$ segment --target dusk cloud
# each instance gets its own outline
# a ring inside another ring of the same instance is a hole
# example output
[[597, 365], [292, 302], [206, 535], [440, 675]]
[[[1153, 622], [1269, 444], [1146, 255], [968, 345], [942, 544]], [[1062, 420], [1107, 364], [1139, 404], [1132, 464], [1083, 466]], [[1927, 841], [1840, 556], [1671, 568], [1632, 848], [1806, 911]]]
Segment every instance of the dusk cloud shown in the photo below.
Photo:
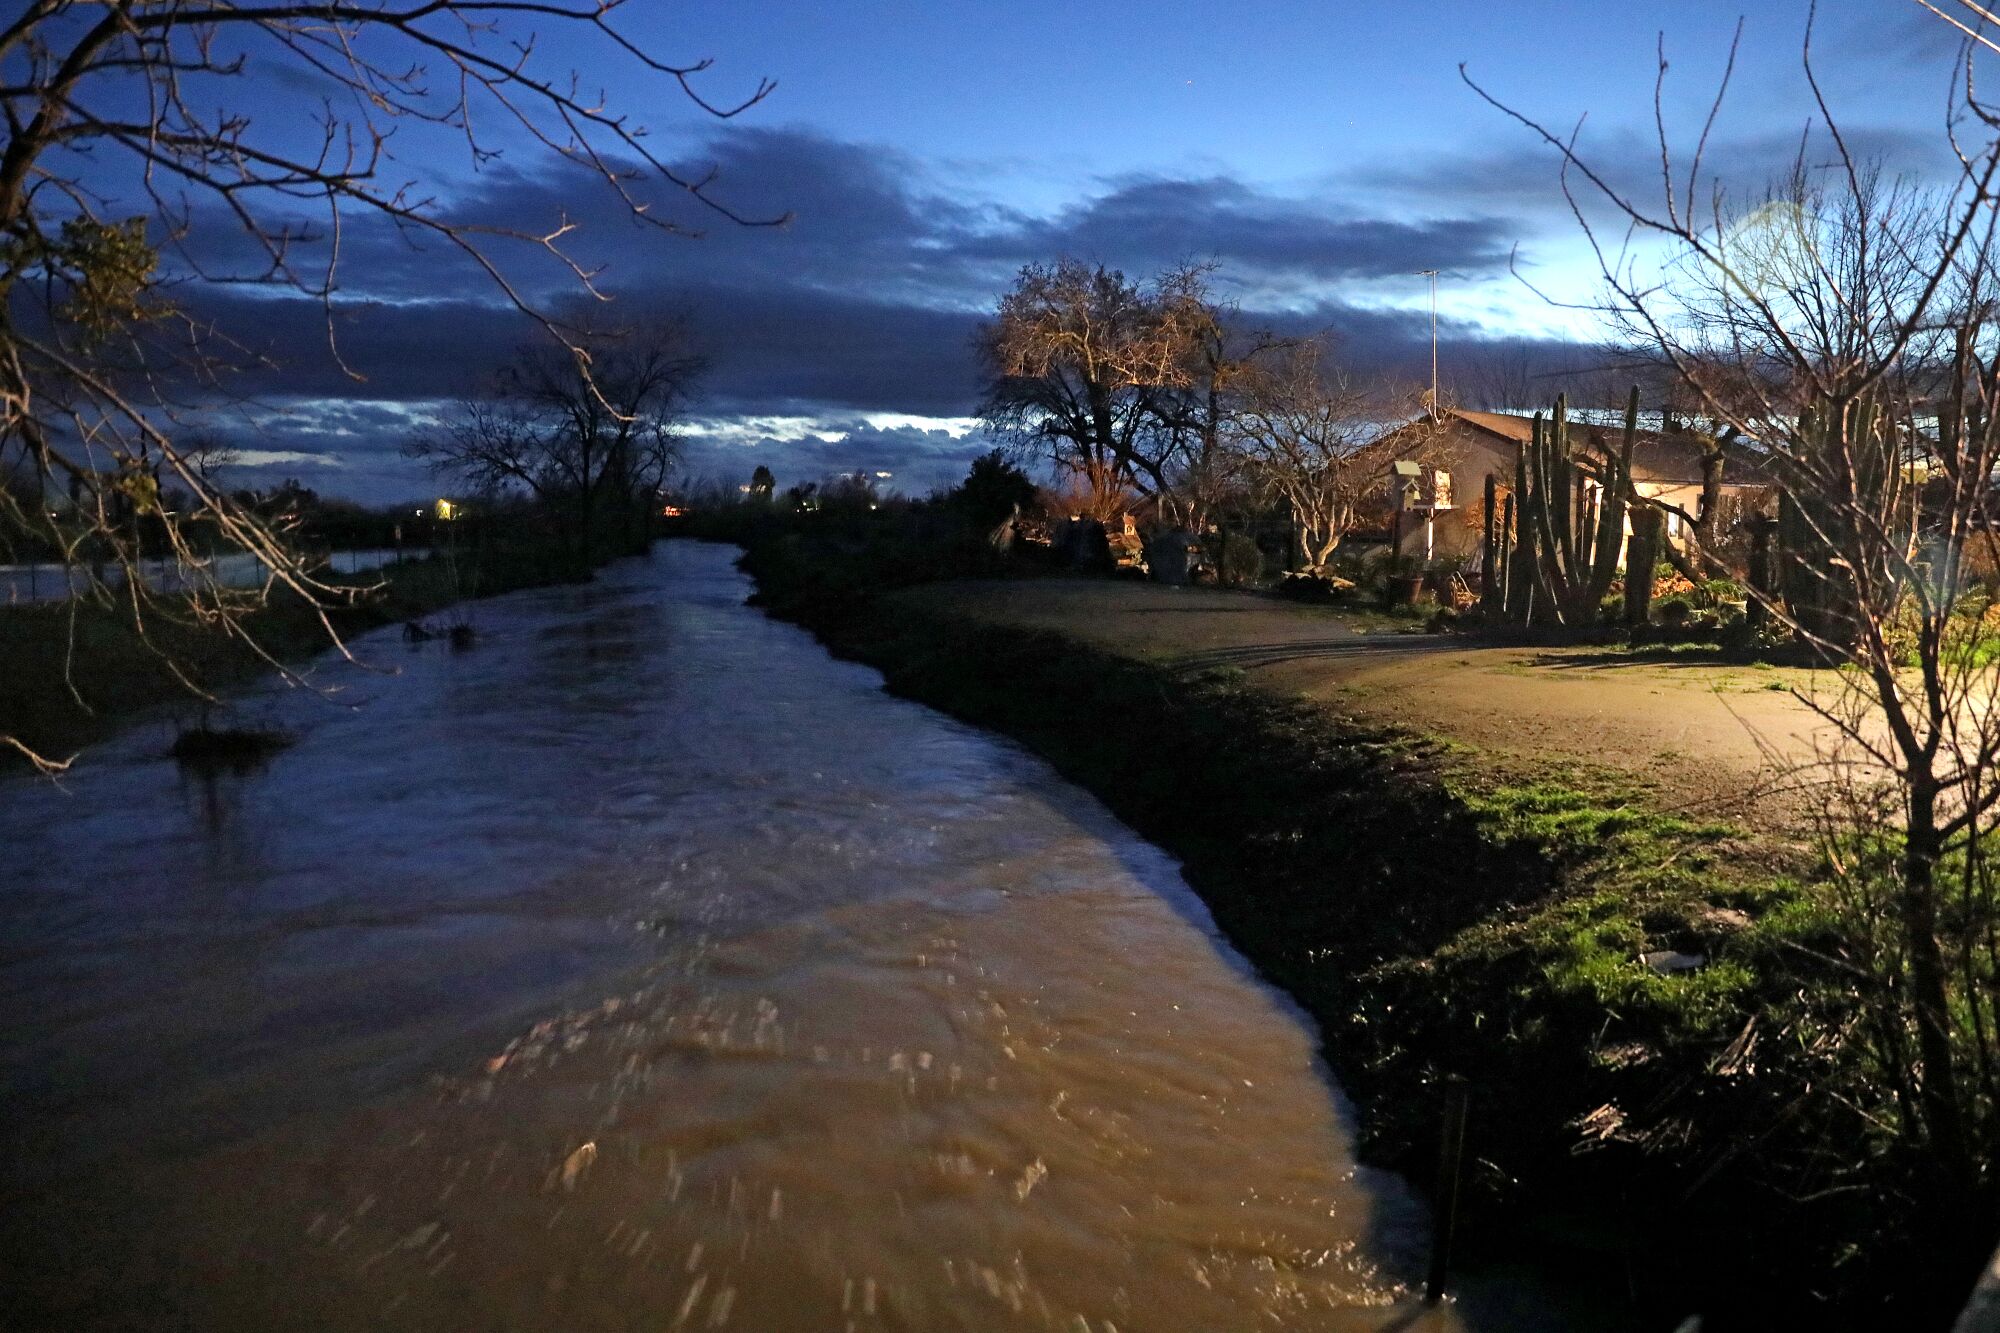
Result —
[[[1509, 125], [1513, 133], [1493, 134], [1476, 148], [1362, 166], [1350, 174], [1350, 181], [1389, 200], [1420, 201], [1428, 207], [1487, 208], [1521, 219], [1515, 235], [1533, 234], [1546, 225], [1575, 226], [1563, 190], [1561, 154], [1524, 127]], [[1834, 167], [1838, 153], [1822, 122], [1803, 120], [1751, 134], [1718, 135], [1703, 148], [1696, 188], [1697, 207], [1707, 207], [1717, 187], [1735, 199], [1754, 198], [1787, 174], [1802, 155], [1808, 170]], [[1577, 136], [1577, 156], [1613, 190], [1642, 210], [1665, 213], [1659, 139], [1651, 128], [1586, 126]], [[1857, 161], [1878, 165], [1889, 175], [1936, 182], [1947, 178], [1956, 166], [1944, 136], [1885, 126], [1843, 125], [1842, 138]], [[1668, 127], [1674, 185], [1684, 202], [1700, 123]], [[1568, 186], [1588, 215], [1606, 213], [1604, 195], [1574, 168]], [[1578, 110], [1570, 108], [1544, 123], [1553, 131], [1568, 131]], [[1525, 112], [1555, 116], [1558, 109], [1531, 105]]]
[[1346, 279], [1406, 275], [1423, 266], [1492, 273], [1504, 268], [1515, 227], [1499, 216], [1470, 216], [1437, 220], [1356, 217], [1323, 201], [1275, 196], [1226, 177], [1191, 179], [1147, 177], [1120, 181], [1110, 191], [1078, 203], [1049, 219], [1019, 219], [1014, 226], [971, 240], [968, 251], [1021, 262], [1061, 254], [1101, 258], [1144, 274], [1187, 260], [1218, 262], [1229, 282], [1263, 287], [1278, 279], [1294, 285], [1319, 285]]
[[[1356, 368], [1370, 374], [1410, 371], [1427, 359], [1428, 319], [1367, 300], [1369, 283], [1437, 266], [1483, 279], [1501, 277], [1521, 225], [1463, 199], [1444, 218], [1367, 216], [1323, 197], [1275, 193], [1220, 174], [1122, 176], [1047, 216], [1032, 216], [937, 176], [907, 155], [797, 130], [726, 130], [683, 164], [690, 173], [713, 170], [732, 207], [755, 219], [792, 211], [784, 227], [712, 225], [696, 239], [637, 224], [602, 183], [566, 165], [537, 176], [510, 169], [487, 172], [444, 203], [454, 219], [535, 230], [570, 224], [569, 249], [613, 299], [599, 307], [582, 295], [572, 276], [528, 246], [496, 245], [526, 291], [589, 318], [632, 324], [685, 319], [713, 363], [700, 411], [708, 417], [804, 416], [827, 423], [812, 439], [765, 442], [794, 472], [851, 470], [879, 457], [882, 470], [921, 473], [927, 486], [990, 444], [974, 435], [869, 429], [854, 422], [878, 414], [951, 421], [974, 413], [981, 387], [973, 347], [977, 329], [1020, 265], [1072, 254], [1144, 277], [1180, 261], [1217, 262], [1219, 286], [1242, 302], [1244, 320], [1293, 332], [1336, 331]], [[234, 333], [274, 365], [243, 377], [242, 389], [287, 412], [257, 417], [264, 453], [347, 458], [339, 484], [374, 491], [399, 476], [414, 490], [428, 483], [397, 455], [415, 417], [482, 391], [515, 348], [544, 334], [450, 246], [361, 217], [344, 226], [342, 287], [332, 324], [342, 359], [327, 353], [327, 315], [316, 302], [242, 287], [183, 287], [188, 311]], [[206, 233], [204, 263], [241, 267], [255, 259], [218, 227]], [[734, 435], [706, 440], [700, 456], [718, 461], [755, 446]], [[1443, 334], [1460, 342], [1492, 331], [1449, 320]]]

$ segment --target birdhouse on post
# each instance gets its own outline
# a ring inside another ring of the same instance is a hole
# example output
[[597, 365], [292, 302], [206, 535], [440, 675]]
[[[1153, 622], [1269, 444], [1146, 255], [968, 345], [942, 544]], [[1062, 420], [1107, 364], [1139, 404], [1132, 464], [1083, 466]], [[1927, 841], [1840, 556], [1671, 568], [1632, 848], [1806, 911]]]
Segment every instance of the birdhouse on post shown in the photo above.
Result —
[[1401, 515], [1406, 512], [1420, 512], [1423, 516], [1422, 558], [1427, 562], [1434, 558], [1434, 512], [1438, 507], [1451, 508], [1449, 473], [1439, 470], [1429, 470], [1416, 461], [1399, 460], [1392, 463], [1391, 480], [1391, 501], [1396, 512], [1395, 535], [1396, 554], [1402, 554], [1402, 539], [1405, 529]]
[[1423, 507], [1420, 466], [1417, 462], [1400, 460], [1392, 463], [1390, 487], [1392, 503], [1397, 510], [1414, 510]]

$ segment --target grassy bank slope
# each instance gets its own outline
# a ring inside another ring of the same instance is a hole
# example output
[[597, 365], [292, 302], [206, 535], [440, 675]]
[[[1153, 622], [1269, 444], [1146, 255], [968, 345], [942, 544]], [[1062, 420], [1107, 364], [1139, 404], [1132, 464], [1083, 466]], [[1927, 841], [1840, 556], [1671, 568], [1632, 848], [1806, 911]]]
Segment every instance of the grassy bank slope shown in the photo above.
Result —
[[1333, 1064], [1360, 1109], [1366, 1153], [1423, 1181], [1432, 1174], [1446, 1081], [1464, 1079], [1472, 1092], [1468, 1227], [1488, 1252], [1523, 1247], [1630, 1290], [1636, 1328], [1665, 1327], [1700, 1309], [1713, 1327], [1942, 1328], [1962, 1291], [1896, 1193], [1900, 1164], [1870, 1137], [1850, 1095], [1865, 1077], [1838, 1036], [1850, 1016], [1830, 921], [1797, 866], [1735, 829], [1660, 815], [1613, 775], [1575, 768], [1503, 779], [1475, 753], [1256, 689], [1230, 668], [1190, 671], [949, 612], [942, 597], [897, 598], [857, 577], [866, 561], [851, 542], [836, 559], [797, 534], [757, 540], [745, 562], [770, 610], [810, 626], [836, 650], [880, 667], [892, 689], [1022, 740], [1176, 856], [1232, 941], [1319, 1020]]

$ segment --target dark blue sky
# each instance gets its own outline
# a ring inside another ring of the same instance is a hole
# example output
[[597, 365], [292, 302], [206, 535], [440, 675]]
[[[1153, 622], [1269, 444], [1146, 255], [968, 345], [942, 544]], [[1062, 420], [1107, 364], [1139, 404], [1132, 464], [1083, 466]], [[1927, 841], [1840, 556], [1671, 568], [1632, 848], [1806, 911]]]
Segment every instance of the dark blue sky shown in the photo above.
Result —
[[[788, 228], [743, 230], [710, 221], [703, 239], [676, 239], [634, 227], [599, 185], [516, 142], [499, 165], [473, 175], [460, 145], [410, 132], [398, 138], [399, 172], [425, 179], [455, 216], [577, 222], [580, 252], [601, 264], [621, 318], [684, 312], [716, 363], [689, 454], [692, 471], [733, 479], [764, 460], [787, 482], [843, 468], [885, 469], [912, 492], [955, 477], [983, 443], [966, 432], [977, 389], [968, 340], [1018, 265], [1070, 253], [1144, 274], [1181, 259], [1211, 259], [1250, 318], [1297, 328], [1332, 327], [1363, 373], [1406, 373], [1427, 362], [1424, 268], [1442, 268], [1447, 374], [1501, 348], [1591, 337], [1588, 321], [1549, 306], [1509, 272], [1509, 256], [1560, 296], [1588, 299], [1593, 271], [1557, 187], [1553, 157], [1460, 82], [1460, 61], [1497, 96], [1564, 128], [1588, 111], [1583, 147], [1624, 184], [1658, 193], [1651, 101], [1658, 34], [1669, 43], [1668, 119], [1678, 142], [1693, 142], [1742, 3], [1465, 2], [1017, 3], [636, 3], [625, 9], [624, 26], [662, 55], [715, 59], [701, 87], [720, 101], [773, 77], [777, 93], [734, 122], [707, 120], [670, 87], [573, 34], [544, 37], [547, 67], [579, 65], [651, 130], [656, 151], [694, 169], [718, 168], [717, 196], [752, 213], [792, 212]], [[492, 291], [434, 247], [414, 254], [385, 230], [359, 226], [346, 237], [344, 343], [367, 382], [349, 382], [328, 363], [317, 309], [238, 290], [201, 299], [282, 362], [230, 435], [253, 452], [245, 480], [290, 475], [374, 501], [431, 487], [396, 450], [444, 400], [471, 392], [524, 332], [493, 307]], [[1840, 0], [1820, 5], [1815, 66], [1851, 138], [1903, 170], [1937, 170], [1956, 42], [1911, 0]], [[1709, 161], [1730, 184], [1752, 188], [1788, 162], [1814, 113], [1800, 69], [1803, 0], [1758, 0]], [[307, 85], [265, 82], [253, 104], [266, 120], [290, 114]], [[520, 272], [553, 295], [558, 276], [529, 262]], [[200, 243], [227, 256], [229, 233], [219, 228]], [[695, 221], [685, 202], [660, 192], [661, 206]]]

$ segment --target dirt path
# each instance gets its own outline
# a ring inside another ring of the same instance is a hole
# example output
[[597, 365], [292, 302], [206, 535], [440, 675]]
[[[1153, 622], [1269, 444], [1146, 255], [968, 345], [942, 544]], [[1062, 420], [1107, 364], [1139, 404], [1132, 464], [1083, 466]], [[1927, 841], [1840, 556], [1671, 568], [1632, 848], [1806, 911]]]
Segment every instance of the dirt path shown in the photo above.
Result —
[[1393, 632], [1374, 617], [1298, 606], [1253, 594], [1108, 581], [1034, 581], [927, 585], [898, 594], [912, 605], [1068, 635], [1120, 653], [1190, 666], [1234, 666], [1263, 688], [1321, 702], [1345, 714], [1405, 725], [1481, 751], [1521, 775], [1578, 765], [1616, 770], [1655, 792], [1662, 807], [1695, 816], [1730, 818], [1771, 830], [1796, 830], [1809, 802], [1786, 768], [1811, 759], [1832, 728], [1792, 692], [1829, 699], [1841, 687], [1831, 672], [1640, 661], [1603, 649], [1492, 646], [1465, 638]]

